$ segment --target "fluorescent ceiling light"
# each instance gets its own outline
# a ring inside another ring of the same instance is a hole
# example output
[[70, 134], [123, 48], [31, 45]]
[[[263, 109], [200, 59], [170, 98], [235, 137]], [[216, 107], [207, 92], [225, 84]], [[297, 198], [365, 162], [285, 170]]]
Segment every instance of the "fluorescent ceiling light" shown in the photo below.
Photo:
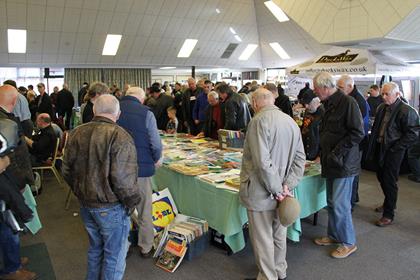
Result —
[[278, 54], [281, 59], [290, 59], [290, 57], [287, 53], [281, 46], [279, 43], [275, 42], [271, 43], [269, 43], [269, 44], [274, 51]]
[[249, 58], [257, 48], [259, 46], [256, 44], [248, 44], [244, 51], [242, 53], [239, 58], [239, 60], [248, 60]]
[[238, 42], [242, 42], [241, 38], [237, 35], [234, 36], [235, 38]]
[[216, 13], [220, 14], [220, 11], [217, 7], [216, 9]]
[[27, 30], [12, 29], [8, 29], [8, 52], [11, 53], [26, 53]]
[[235, 30], [231, 27], [229, 29], [232, 34], [236, 34]]
[[118, 50], [122, 35], [108, 34], [106, 38], [106, 39], [103, 50], [102, 55], [107, 56], [115, 56]]
[[280, 7], [276, 5], [273, 1], [265, 1], [264, 4], [277, 19], [280, 22], [284, 22], [290, 20]]
[[176, 67], [161, 67], [158, 69], [165, 70], [176, 69]]
[[177, 56], [178, 57], [182, 57], [186, 58], [190, 56], [191, 53], [198, 41], [197, 39], [186, 39]]

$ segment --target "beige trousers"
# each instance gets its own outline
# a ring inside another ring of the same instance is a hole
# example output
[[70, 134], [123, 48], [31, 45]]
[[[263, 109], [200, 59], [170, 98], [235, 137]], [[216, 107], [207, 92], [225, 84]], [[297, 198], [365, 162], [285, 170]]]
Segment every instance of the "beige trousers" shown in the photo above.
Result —
[[250, 237], [254, 252], [256, 263], [259, 269], [257, 280], [275, 280], [286, 277], [287, 262], [286, 261], [286, 242], [287, 228], [281, 225], [276, 210], [266, 211], [255, 211], [247, 210], [249, 222], [249, 229]]
[[136, 207], [138, 214], [138, 228], [139, 226], [138, 235], [138, 245], [142, 253], [148, 253], [152, 249], [154, 237], [153, 225], [152, 216], [152, 196], [151, 177], [138, 177], [138, 184], [141, 190], [141, 198], [139, 203]]

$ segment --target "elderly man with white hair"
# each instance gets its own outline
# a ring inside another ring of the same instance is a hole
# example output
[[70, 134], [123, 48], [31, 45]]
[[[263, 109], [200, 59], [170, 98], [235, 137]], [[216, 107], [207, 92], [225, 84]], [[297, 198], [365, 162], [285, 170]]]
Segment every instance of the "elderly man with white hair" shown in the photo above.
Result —
[[152, 217], [152, 195], [151, 178], [155, 173], [155, 165], [158, 163], [162, 153], [162, 146], [157, 127], [157, 123], [154, 115], [147, 106], [143, 105], [145, 94], [144, 90], [139, 87], [130, 87], [127, 91], [125, 96], [120, 100], [121, 109], [121, 113], [118, 124], [127, 130], [133, 137], [137, 152], [138, 174], [138, 180], [141, 194], [141, 198], [137, 207], [139, 227], [138, 239], [139, 253], [141, 257], [151, 257], [153, 253], [152, 248], [154, 235]]
[[400, 99], [400, 91], [398, 85], [393, 82], [383, 84], [382, 93], [384, 103], [378, 106], [369, 142], [368, 156], [378, 164], [376, 172], [378, 180], [385, 196], [382, 206], [375, 209], [376, 212], [382, 213], [382, 217], [375, 223], [378, 227], [384, 227], [392, 224], [394, 219], [394, 211], [396, 207], [398, 191], [398, 187], [397, 183], [401, 164], [407, 149], [417, 141], [419, 133], [419, 117], [416, 110]]
[[249, 225], [250, 237], [259, 271], [257, 279], [262, 280], [270, 280], [285, 279], [287, 266], [286, 257], [286, 238], [287, 228], [281, 225], [276, 209], [279, 202], [283, 200], [285, 196], [290, 195], [290, 190], [297, 186], [303, 175], [305, 162], [305, 157], [300, 130], [292, 118], [284, 113], [274, 105], [274, 95], [266, 89], [260, 87], [252, 95], [252, 105], [256, 113], [248, 125], [244, 147], [240, 178], [241, 184], [239, 193], [241, 202], [247, 210]]
[[355, 176], [359, 175], [361, 155], [359, 151], [359, 144], [364, 137], [363, 122], [361, 114], [355, 99], [347, 95], [342, 91], [336, 87], [336, 83], [333, 77], [329, 73], [321, 72], [314, 77], [313, 81], [315, 93], [323, 103], [325, 110], [320, 127], [321, 164], [322, 168], [321, 175], [326, 178], [327, 196], [328, 224], [327, 236], [314, 239], [314, 243], [321, 246], [337, 245], [330, 255], [335, 258], [345, 258], [352, 254], [357, 250], [356, 241], [356, 237], [353, 225], [351, 210], [351, 205], [352, 185]]
[[125, 271], [125, 262], [128, 246], [128, 237], [130, 226], [130, 220], [129, 215], [140, 200], [141, 192], [137, 180], [138, 169], [137, 164], [137, 157], [134, 142], [129, 133], [115, 123], [121, 113], [119, 102], [113, 95], [105, 94], [96, 98], [93, 109], [94, 117], [91, 122], [82, 125], [76, 128], [70, 133], [63, 163], [63, 176], [78, 199], [81, 207], [80, 213], [89, 236], [88, 265], [86, 279], [122, 279]]

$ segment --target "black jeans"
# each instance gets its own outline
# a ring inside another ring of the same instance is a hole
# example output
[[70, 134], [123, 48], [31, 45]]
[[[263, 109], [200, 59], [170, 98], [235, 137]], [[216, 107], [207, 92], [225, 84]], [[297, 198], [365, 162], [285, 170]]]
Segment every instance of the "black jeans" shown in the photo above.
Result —
[[72, 109], [70, 109], [65, 111], [60, 114], [64, 119], [65, 116], [65, 127], [68, 131], [70, 128], [70, 126], [72, 114]]
[[395, 218], [394, 217], [394, 211], [396, 207], [397, 200], [398, 194], [398, 187], [397, 183], [399, 175], [400, 167], [405, 154], [405, 150], [401, 151], [394, 152], [386, 151], [385, 153], [384, 162], [383, 166], [379, 166], [376, 172], [377, 178], [379, 182], [385, 197], [383, 205], [383, 217], [391, 219]]

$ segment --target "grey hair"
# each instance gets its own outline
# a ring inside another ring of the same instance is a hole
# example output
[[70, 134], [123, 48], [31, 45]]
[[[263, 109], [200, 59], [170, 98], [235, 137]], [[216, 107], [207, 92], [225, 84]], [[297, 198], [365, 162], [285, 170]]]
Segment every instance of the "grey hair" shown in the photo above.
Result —
[[189, 77], [191, 78], [188, 78], [187, 82], [194, 81], [192, 82], [196, 83], [196, 81], [193, 77]]
[[343, 81], [346, 86], [352, 85], [351, 86], [353, 87], [354, 86], [354, 82], [353, 78], [348, 75], [344, 74], [346, 75], [342, 75], [339, 79], [339, 80]]
[[131, 87], [127, 89], [126, 94], [128, 96], [137, 96], [141, 99], [144, 99], [145, 97], [145, 93], [143, 89], [139, 87]]
[[219, 95], [216, 91], [213, 91], [209, 92], [207, 97], [213, 96], [211, 97], [214, 97], [217, 101], [219, 99]]
[[99, 82], [93, 82], [89, 88], [88, 93], [91, 98], [95, 97], [97, 93], [98, 94], [100, 95], [103, 94], [108, 94], [109, 92], [109, 88], [105, 83]]
[[388, 82], [382, 85], [384, 86], [381, 87], [387, 86], [391, 88], [391, 92], [392, 94], [399, 93], [400, 93], [400, 90], [398, 84], [397, 84], [394, 82]]
[[93, 107], [94, 115], [110, 114], [116, 117], [117, 117], [120, 111], [120, 105], [118, 99], [114, 96], [110, 94], [104, 94], [100, 96], [99, 96], [96, 100]]
[[332, 76], [332, 75], [327, 72], [322, 72], [320, 73], [319, 73], [313, 78], [314, 84], [315, 85], [318, 87], [331, 88], [335, 88], [336, 86], [336, 82]]

